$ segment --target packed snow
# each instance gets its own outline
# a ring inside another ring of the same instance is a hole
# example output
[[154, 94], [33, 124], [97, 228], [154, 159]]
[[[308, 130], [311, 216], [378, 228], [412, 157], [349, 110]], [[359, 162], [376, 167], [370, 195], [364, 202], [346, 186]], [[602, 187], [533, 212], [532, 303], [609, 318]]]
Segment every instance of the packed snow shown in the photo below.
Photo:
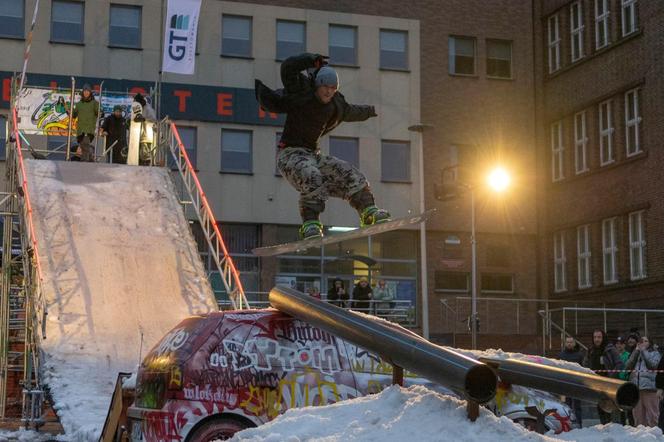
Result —
[[529, 431], [505, 417], [497, 417], [487, 409], [481, 408], [479, 418], [473, 423], [466, 418], [466, 402], [459, 399], [434, 392], [422, 386], [413, 386], [407, 389], [397, 386], [391, 386], [380, 393], [326, 406], [291, 409], [274, 420], [257, 428], [248, 429], [236, 434], [232, 441], [255, 442], [299, 442], [310, 441], [331, 442], [364, 441], [368, 442], [441, 441], [469, 442], [473, 441], [510, 442], [515, 441], [552, 442], [560, 440], [582, 442], [631, 442], [664, 441], [661, 430], [657, 428], [633, 428], [612, 424], [576, 430], [560, 435], [548, 434], [542, 435]]
[[57, 413], [69, 439], [78, 441], [98, 440], [106, 415], [118, 373], [134, 371], [142, 356], [174, 326], [187, 316], [217, 311], [216, 304], [193, 239], [166, 169], [103, 164], [27, 160], [26, 165], [44, 281], [43, 289], [47, 304], [46, 339], [41, 342], [44, 382], [50, 390]]

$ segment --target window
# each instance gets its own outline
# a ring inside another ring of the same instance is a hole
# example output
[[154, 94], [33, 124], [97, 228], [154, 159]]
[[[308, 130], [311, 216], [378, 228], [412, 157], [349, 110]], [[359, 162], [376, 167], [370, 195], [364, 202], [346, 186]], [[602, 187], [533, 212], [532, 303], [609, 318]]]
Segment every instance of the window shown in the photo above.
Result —
[[609, 0], [595, 0], [595, 37], [596, 49], [601, 49], [609, 44], [609, 16], [610, 12], [609, 5]]
[[625, 119], [626, 141], [626, 151], [628, 157], [640, 153], [641, 151], [640, 145], [639, 130], [641, 119], [639, 112], [639, 89], [634, 89], [629, 91], [625, 95]]
[[381, 177], [382, 181], [395, 182], [410, 182], [410, 143], [397, 141], [382, 141], [381, 156]]
[[359, 138], [330, 137], [329, 144], [329, 149], [330, 155], [339, 158], [348, 162], [359, 169]]
[[564, 178], [564, 155], [563, 134], [562, 121], [559, 121], [551, 125], [551, 138], [552, 160], [552, 181], [558, 181]]
[[221, 150], [221, 172], [240, 173], [252, 173], [252, 131], [222, 129]]
[[0, 116], [0, 161], [6, 160], [6, 146], [7, 126], [7, 118], [4, 116]]
[[334, 25], [329, 25], [329, 47], [328, 56], [329, 54], [331, 64], [348, 65], [357, 66], [357, 27]]
[[24, 38], [25, 22], [24, 16], [25, 8], [25, 0], [0, 0], [0, 37], [20, 38]]
[[435, 290], [448, 291], [456, 291], [465, 292], [469, 291], [469, 274], [466, 272], [436, 271], [434, 275], [435, 281]]
[[306, 32], [305, 23], [300, 22], [277, 20], [277, 39], [276, 56], [277, 60], [284, 60], [290, 56], [299, 54], [306, 51], [305, 36]]
[[51, 41], [63, 43], [83, 43], [84, 37], [84, 3], [75, 1], [53, 0], [51, 14]]
[[605, 285], [612, 284], [618, 282], [617, 271], [617, 252], [616, 229], [616, 217], [602, 220], [602, 239], [603, 261], [603, 280]]
[[[197, 145], [197, 127], [181, 126], [178, 125], [177, 128], [179, 135], [192, 166], [196, 169]], [[173, 158], [172, 155], [168, 154], [168, 164], [171, 170], [177, 170], [178, 167]]]
[[630, 254], [630, 275], [632, 280], [644, 279], [646, 276], [646, 263], [645, 248], [646, 244], [643, 217], [644, 211], [629, 213], [629, 232]]
[[577, 227], [577, 253], [578, 275], [578, 286], [580, 289], [592, 287], [591, 276], [591, 260], [590, 237], [590, 226], [587, 225]]
[[475, 73], [475, 55], [476, 39], [472, 37], [449, 37], [449, 71], [451, 74], [474, 75]]
[[636, 0], [621, 0], [622, 33], [622, 36], [626, 36], [636, 31], [637, 29], [636, 4]]
[[600, 149], [600, 161], [601, 165], [611, 164], [614, 160], [613, 143], [613, 131], [614, 131], [612, 123], [612, 104], [611, 100], [608, 100], [599, 104], [599, 127]]
[[571, 58], [573, 63], [584, 56], [583, 49], [583, 29], [584, 31], [583, 17], [581, 4], [578, 0], [570, 5], [570, 22], [571, 44]]
[[558, 232], [554, 234], [553, 242], [554, 250], [554, 288], [555, 292], [561, 292], [566, 291], [566, 262], [564, 232]]
[[142, 10], [140, 6], [118, 5], [111, 4], [110, 9], [109, 40], [109, 45], [132, 48], [141, 48], [141, 30]]
[[250, 17], [227, 15], [222, 15], [222, 47], [221, 54], [226, 56], [245, 57], [252, 57], [252, 18]]
[[586, 111], [575, 114], [574, 119], [575, 149], [575, 170], [577, 174], [584, 172], [588, 170], [587, 159], [587, 140], [588, 142], [586, 127]]
[[408, 34], [406, 31], [386, 30], [380, 30], [380, 68], [404, 70], [408, 70]]
[[559, 24], [558, 15], [554, 15], [548, 18], [548, 50], [549, 72], [550, 74], [560, 69], [560, 43]]
[[513, 275], [509, 274], [482, 274], [480, 282], [480, 290], [483, 292], [510, 293], [514, 292], [513, 281]]
[[486, 62], [487, 66], [487, 76], [499, 78], [512, 78], [512, 41], [494, 40], [487, 40], [487, 58]]

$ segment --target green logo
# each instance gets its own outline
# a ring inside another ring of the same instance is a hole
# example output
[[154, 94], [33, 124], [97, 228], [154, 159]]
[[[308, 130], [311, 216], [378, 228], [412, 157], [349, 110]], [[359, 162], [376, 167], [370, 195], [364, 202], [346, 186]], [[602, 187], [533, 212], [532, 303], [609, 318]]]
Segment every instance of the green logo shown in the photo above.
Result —
[[184, 29], [188, 29], [189, 21], [189, 15], [176, 15], [178, 14], [171, 16], [170, 23], [170, 28], [173, 29], [183, 30]]

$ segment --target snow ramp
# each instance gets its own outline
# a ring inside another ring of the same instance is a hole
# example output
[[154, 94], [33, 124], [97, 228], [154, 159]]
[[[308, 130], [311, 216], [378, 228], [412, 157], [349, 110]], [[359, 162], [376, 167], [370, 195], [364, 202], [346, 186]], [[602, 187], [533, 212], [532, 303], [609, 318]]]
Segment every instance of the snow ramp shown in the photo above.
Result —
[[70, 440], [97, 440], [102, 429], [118, 372], [134, 371], [142, 356], [183, 317], [217, 311], [217, 306], [194, 241], [166, 168], [35, 160], [25, 160], [43, 277], [43, 291], [47, 305], [46, 337], [41, 344], [43, 380], [51, 392], [55, 408]]

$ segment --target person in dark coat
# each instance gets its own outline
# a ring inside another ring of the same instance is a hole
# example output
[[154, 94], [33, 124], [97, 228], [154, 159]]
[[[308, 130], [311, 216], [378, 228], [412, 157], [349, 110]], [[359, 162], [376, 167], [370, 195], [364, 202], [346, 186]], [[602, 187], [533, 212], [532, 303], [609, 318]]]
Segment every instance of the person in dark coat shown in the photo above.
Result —
[[371, 301], [373, 291], [366, 278], [362, 278], [356, 285], [353, 291], [352, 297], [354, 301], [353, 304], [353, 308], [360, 311], [364, 313], [370, 313], [370, 299]]
[[658, 425], [664, 432], [664, 356], [660, 358], [660, 360], [657, 369], [656, 378], [655, 382], [659, 399], [659, 405], [660, 409]]
[[[565, 340], [565, 346], [558, 358], [565, 361], [572, 362], [582, 365], [586, 356], [584, 354], [581, 350], [579, 345], [573, 337], [568, 336]], [[582, 426], [582, 412], [581, 401], [578, 399], [570, 397], [566, 397], [565, 402], [573, 409], [580, 427]]]
[[106, 143], [107, 147], [113, 146], [111, 158], [112, 163], [117, 163], [126, 164], [127, 134], [127, 122], [123, 115], [123, 108], [119, 104], [113, 107], [113, 112], [105, 118], [101, 126], [102, 135], [106, 137]]
[[327, 297], [327, 301], [334, 305], [344, 308], [349, 298], [348, 292], [346, 290], [344, 286], [343, 279], [335, 278], [331, 286], [329, 287]]
[[[367, 179], [356, 167], [344, 160], [320, 152], [319, 139], [344, 122], [364, 121], [377, 115], [373, 106], [349, 104], [339, 90], [339, 79], [335, 70], [327, 65], [327, 57], [318, 54], [304, 53], [287, 59], [281, 64], [281, 79], [285, 89], [274, 91], [257, 79], [255, 83], [256, 98], [263, 109], [271, 112], [287, 114], [283, 132], [279, 144], [277, 163], [279, 171], [300, 194], [299, 206], [302, 223], [299, 233], [301, 238], [321, 237], [324, 229], [318, 217], [324, 210], [327, 197], [345, 198], [358, 213], [362, 226], [388, 221], [391, 215], [385, 210], [377, 207]], [[303, 71], [310, 72], [306, 76]]]
[[[617, 379], [620, 371], [624, 369], [624, 365], [614, 345], [608, 341], [607, 337], [604, 331], [598, 329], [593, 332], [593, 342], [586, 356], [584, 363], [585, 366], [596, 372], [596, 374]], [[612, 419], [612, 413], [604, 411], [598, 404], [598, 413], [602, 424], [610, 423]]]

